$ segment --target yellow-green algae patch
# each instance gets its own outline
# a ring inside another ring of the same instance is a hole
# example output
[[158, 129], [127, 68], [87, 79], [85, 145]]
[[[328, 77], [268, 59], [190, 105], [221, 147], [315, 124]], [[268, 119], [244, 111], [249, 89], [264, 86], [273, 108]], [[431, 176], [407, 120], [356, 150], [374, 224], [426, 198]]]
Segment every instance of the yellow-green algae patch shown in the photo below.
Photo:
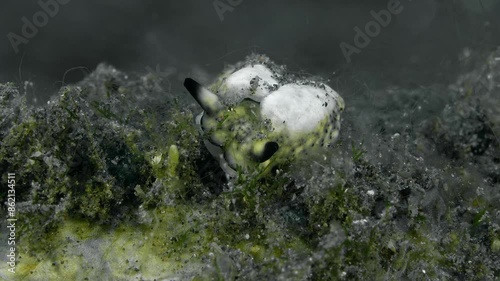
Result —
[[50, 253], [42, 254], [33, 252], [21, 241], [19, 251], [20, 258], [17, 268], [16, 276], [17, 280], [83, 280], [87, 278], [91, 280], [122, 280], [139, 277], [147, 280], [157, 278], [172, 278], [187, 274], [193, 274], [201, 269], [201, 261], [200, 257], [209, 251], [209, 235], [203, 231], [192, 231], [197, 224], [190, 208], [178, 206], [160, 208], [147, 212], [152, 219], [150, 223], [139, 225], [124, 224], [114, 228], [93, 225], [91, 222], [71, 219], [65, 221], [55, 232], [51, 233], [49, 239], [38, 243], [49, 243], [52, 249]]
[[21, 257], [17, 266], [15, 280], [130, 280], [134, 278], [141, 280], [186, 279], [207, 280], [211, 278], [225, 275], [219, 268], [219, 263], [227, 263], [227, 257], [222, 248], [232, 248], [251, 259], [264, 264], [269, 263], [270, 269], [286, 262], [285, 253], [291, 250], [307, 256], [309, 251], [302, 240], [281, 228], [277, 223], [271, 220], [265, 225], [258, 225], [254, 228], [247, 229], [248, 220], [221, 208], [204, 205], [194, 208], [184, 205], [178, 205], [174, 207], [159, 207], [153, 210], [139, 210], [140, 223], [124, 223], [115, 227], [107, 226], [98, 226], [87, 220], [66, 219], [55, 231], [48, 234], [46, 239], [37, 242], [52, 250], [44, 253], [33, 251], [32, 246], [20, 241], [19, 253]]

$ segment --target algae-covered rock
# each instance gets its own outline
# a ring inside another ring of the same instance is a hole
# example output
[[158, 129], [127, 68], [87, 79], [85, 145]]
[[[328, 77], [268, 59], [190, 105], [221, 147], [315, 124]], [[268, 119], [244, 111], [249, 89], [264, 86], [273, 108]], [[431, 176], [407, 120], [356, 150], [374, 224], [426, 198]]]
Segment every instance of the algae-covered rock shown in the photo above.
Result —
[[[465, 72], [454, 84], [405, 89], [396, 87], [372, 90], [356, 87], [349, 77], [338, 77], [344, 88], [340, 89], [348, 106], [344, 113], [343, 129], [336, 144], [297, 160], [286, 162], [267, 175], [250, 174], [236, 179], [229, 188], [222, 170], [204, 146], [192, 113], [200, 110], [195, 103], [183, 98], [189, 93], [168, 93], [167, 77], [150, 74], [128, 75], [106, 65], [101, 65], [80, 83], [64, 86], [46, 105], [38, 107], [27, 105], [18, 85], [7, 83], [0, 84], [0, 169], [3, 183], [7, 181], [8, 173], [16, 173], [16, 273], [9, 273], [6, 254], [2, 258], [0, 276], [7, 280], [494, 280], [500, 278], [500, 221], [499, 120], [500, 50], [485, 58], [477, 55], [474, 68]], [[2, 237], [8, 237], [4, 219], [1, 226]], [[0, 189], [1, 202], [6, 202], [7, 193]], [[1, 253], [8, 252], [6, 243], [0, 243]]]

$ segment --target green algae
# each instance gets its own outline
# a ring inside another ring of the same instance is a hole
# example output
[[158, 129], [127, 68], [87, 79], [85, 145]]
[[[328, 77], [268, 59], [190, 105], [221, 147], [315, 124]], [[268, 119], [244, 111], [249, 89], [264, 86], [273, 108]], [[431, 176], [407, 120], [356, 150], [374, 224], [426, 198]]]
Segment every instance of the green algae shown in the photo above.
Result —
[[[80, 85], [63, 87], [58, 97], [42, 108], [31, 108], [24, 103], [14, 84], [2, 84], [2, 145], [0, 151], [2, 171], [14, 171], [28, 184], [19, 186], [16, 191], [20, 221], [17, 280], [90, 280], [104, 279], [125, 280], [135, 279], [226, 280], [448, 280], [462, 279], [493, 280], [500, 278], [499, 261], [498, 194], [494, 156], [499, 150], [498, 144], [483, 141], [485, 151], [474, 150], [475, 144], [465, 137], [456, 138], [453, 131], [464, 127], [469, 133], [478, 121], [473, 114], [456, 117], [447, 109], [430, 136], [424, 121], [413, 149], [404, 139], [406, 135], [354, 145], [351, 137], [341, 136], [341, 141], [323, 155], [310, 155], [313, 162], [286, 163], [263, 175], [257, 173], [238, 177], [230, 188], [216, 176], [220, 171], [202, 144], [193, 122], [193, 110], [178, 100], [167, 100], [158, 92], [159, 100], [141, 102], [138, 94], [150, 87], [129, 81], [109, 67], [102, 66]], [[423, 160], [431, 150], [446, 160], [444, 166]], [[18, 113], [10, 108], [23, 108]], [[346, 128], [355, 127], [347, 121]]]
[[[189, 261], [189, 272], [201, 266], [196, 258], [201, 251], [196, 246], [207, 244], [202, 242], [203, 236], [188, 232], [192, 226], [186, 223], [184, 228], [176, 223], [186, 219], [187, 215], [181, 215], [178, 209], [167, 208], [160, 210], [155, 210], [155, 219], [150, 226], [135, 226], [123, 225], [113, 229], [103, 226], [96, 226], [87, 221], [66, 220], [51, 236], [52, 241], [59, 241], [51, 247], [51, 254], [47, 256], [41, 255], [33, 257], [21, 250], [22, 260], [19, 264], [17, 276], [21, 279], [26, 278], [33, 280], [69, 280], [81, 280], [85, 277], [91, 279], [124, 279], [139, 276], [146, 279], [162, 277], [166, 278], [176, 276], [172, 273], [180, 271], [186, 267], [186, 261]], [[190, 233], [188, 239], [180, 239], [186, 232]]]

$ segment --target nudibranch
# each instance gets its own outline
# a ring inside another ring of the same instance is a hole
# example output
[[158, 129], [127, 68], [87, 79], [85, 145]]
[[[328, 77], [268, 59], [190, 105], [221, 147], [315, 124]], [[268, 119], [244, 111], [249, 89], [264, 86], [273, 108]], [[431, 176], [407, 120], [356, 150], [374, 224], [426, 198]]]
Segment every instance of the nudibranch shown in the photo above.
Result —
[[254, 56], [228, 70], [210, 87], [204, 87], [191, 78], [185, 79], [184, 85], [204, 111], [194, 119], [205, 140], [205, 145], [218, 162], [229, 178], [234, 178], [240, 173], [249, 173], [255, 171], [259, 173], [266, 173], [273, 167], [290, 159], [301, 157], [307, 150], [317, 147], [327, 147], [338, 138], [341, 121], [341, 113], [345, 106], [344, 101], [340, 95], [326, 84], [310, 78], [302, 78], [289, 74], [284, 66], [278, 66], [263, 56]]

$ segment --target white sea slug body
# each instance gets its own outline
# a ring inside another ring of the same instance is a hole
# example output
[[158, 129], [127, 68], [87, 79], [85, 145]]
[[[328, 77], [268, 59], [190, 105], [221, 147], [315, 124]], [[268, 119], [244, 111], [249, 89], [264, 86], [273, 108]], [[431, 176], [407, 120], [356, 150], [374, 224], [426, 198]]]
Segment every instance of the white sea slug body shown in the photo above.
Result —
[[324, 83], [294, 77], [286, 73], [286, 69], [266, 60], [262, 62], [261, 56], [258, 60], [251, 58], [244, 63], [222, 75], [220, 79], [209, 88], [205, 88], [189, 77], [185, 80], [184, 85], [204, 110], [195, 120], [205, 138], [206, 147], [218, 161], [228, 176], [233, 178], [237, 176], [237, 171], [247, 173], [252, 171], [267, 172], [273, 166], [284, 162], [291, 157], [300, 157], [306, 149], [329, 146], [338, 136], [340, 128], [340, 115], [344, 108], [344, 102], [340, 95]]

